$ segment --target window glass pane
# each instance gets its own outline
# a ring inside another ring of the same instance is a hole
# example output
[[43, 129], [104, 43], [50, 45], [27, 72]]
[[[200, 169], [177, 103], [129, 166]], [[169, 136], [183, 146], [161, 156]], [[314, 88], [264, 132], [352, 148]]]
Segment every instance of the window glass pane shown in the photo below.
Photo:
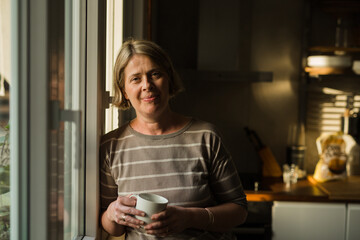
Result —
[[0, 96], [0, 158], [0, 239], [2, 240], [9, 239], [10, 229], [10, 167], [10, 160], [9, 137], [8, 112], [8, 106], [9, 102], [8, 95], [7, 93], [6, 96]]
[[74, 239], [85, 234], [84, 223], [85, 225], [85, 215], [84, 211], [85, 205], [84, 193], [85, 189], [84, 173], [85, 169], [83, 149], [84, 132], [82, 126], [84, 126], [84, 114], [85, 97], [84, 93], [85, 85], [85, 46], [84, 37], [85, 33], [84, 28], [85, 24], [85, 6], [84, 1], [75, 1], [65, 0], [65, 35], [64, 39], [65, 53], [64, 64], [65, 68], [64, 91], [64, 111], [68, 112], [70, 116], [64, 124], [64, 177], [63, 181], [64, 185], [64, 206], [63, 213], [64, 239]]
[[49, 203], [50, 205], [49, 220], [50, 225], [49, 234], [54, 239], [75, 239], [84, 234], [84, 177], [84, 165], [82, 153], [82, 144], [81, 117], [82, 108], [80, 103], [85, 96], [81, 93], [81, 89], [85, 85], [80, 63], [80, 59], [85, 57], [81, 55], [82, 45], [80, 42], [81, 37], [80, 22], [80, 17], [85, 15], [81, 12], [80, 1], [60, 0], [62, 1], [52, 1], [50, 5], [50, 42], [49, 46], [50, 52], [50, 101], [52, 105], [52, 109], [58, 108], [60, 116], [52, 115], [53, 121], [59, 123], [51, 129], [50, 136], [51, 146], [50, 151], [49, 174], [50, 178], [49, 185]]
[[[59, 121], [59, 125], [52, 128], [50, 132], [50, 140], [49, 173], [49, 235], [54, 237], [54, 239], [63, 239], [64, 217], [64, 123]], [[49, 20], [50, 28], [49, 35], [49, 53], [50, 57], [49, 61], [50, 73], [50, 101], [57, 103], [52, 108], [56, 108], [63, 109], [64, 105], [64, 1], [53, 1], [49, 6], [50, 11]], [[56, 116], [52, 116], [51, 118], [56, 118]]]
[[10, 60], [10, 34], [11, 36], [10, 27], [10, 0], [2, 0], [0, 3], [0, 239], [3, 240], [10, 239], [10, 180], [10, 159], [9, 136], [9, 129], [10, 131], [9, 122], [9, 86], [11, 77], [10, 74], [11, 67], [10, 66], [11, 61]]

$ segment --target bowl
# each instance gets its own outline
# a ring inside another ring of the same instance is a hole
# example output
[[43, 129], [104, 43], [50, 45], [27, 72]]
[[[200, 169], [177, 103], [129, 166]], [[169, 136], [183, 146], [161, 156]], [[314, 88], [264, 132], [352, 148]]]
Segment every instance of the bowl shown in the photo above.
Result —
[[352, 65], [352, 61], [351, 56], [344, 56], [328, 55], [330, 56], [324, 55], [312, 55], [314, 56], [309, 56], [307, 59], [307, 65], [310, 67], [323, 67], [340, 68], [344, 68], [351, 67]]

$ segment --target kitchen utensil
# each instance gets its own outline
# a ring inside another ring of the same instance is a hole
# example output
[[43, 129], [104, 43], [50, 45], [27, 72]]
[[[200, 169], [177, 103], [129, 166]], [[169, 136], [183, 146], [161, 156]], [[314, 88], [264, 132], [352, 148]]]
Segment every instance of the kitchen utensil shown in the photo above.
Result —
[[282, 171], [273, 154], [269, 147], [265, 146], [255, 131], [250, 129], [247, 127], [244, 128], [248, 137], [255, 147], [259, 156], [262, 161], [262, 172], [263, 176], [274, 177], [281, 177], [282, 175]]

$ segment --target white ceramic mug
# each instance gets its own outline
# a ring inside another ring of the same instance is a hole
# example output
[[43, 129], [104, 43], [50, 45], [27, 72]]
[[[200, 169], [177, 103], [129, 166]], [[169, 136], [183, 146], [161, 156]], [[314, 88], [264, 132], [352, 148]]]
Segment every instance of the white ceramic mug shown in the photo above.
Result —
[[142, 211], [146, 214], [144, 217], [139, 216], [135, 216], [136, 218], [141, 220], [148, 224], [152, 222], [151, 217], [153, 214], [158, 213], [164, 210], [165, 210], [166, 207], [168, 203], [167, 199], [159, 195], [148, 193], [142, 193], [140, 194], [136, 194], [129, 196], [132, 197], [136, 197], [137, 199], [136, 207], [135, 208]]

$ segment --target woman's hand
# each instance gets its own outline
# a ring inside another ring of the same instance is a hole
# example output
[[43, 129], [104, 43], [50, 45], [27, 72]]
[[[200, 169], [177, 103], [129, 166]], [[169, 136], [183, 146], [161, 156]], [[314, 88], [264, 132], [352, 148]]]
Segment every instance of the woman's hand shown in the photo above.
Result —
[[141, 216], [145, 216], [145, 213], [139, 210], [135, 209], [136, 204], [136, 200], [137, 199], [129, 197], [132, 195], [127, 195], [129, 196], [119, 196], [115, 201], [110, 204], [106, 212], [107, 216], [108, 219], [118, 224], [135, 228], [139, 228], [146, 223], [144, 223], [144, 222], [135, 218], [134, 215]]
[[155, 222], [146, 225], [144, 228], [148, 234], [164, 237], [169, 235], [179, 233], [183, 231], [190, 226], [190, 218], [191, 220], [190, 212], [185, 208], [177, 206], [168, 206], [165, 210], [159, 213], [152, 215], [151, 219]]

